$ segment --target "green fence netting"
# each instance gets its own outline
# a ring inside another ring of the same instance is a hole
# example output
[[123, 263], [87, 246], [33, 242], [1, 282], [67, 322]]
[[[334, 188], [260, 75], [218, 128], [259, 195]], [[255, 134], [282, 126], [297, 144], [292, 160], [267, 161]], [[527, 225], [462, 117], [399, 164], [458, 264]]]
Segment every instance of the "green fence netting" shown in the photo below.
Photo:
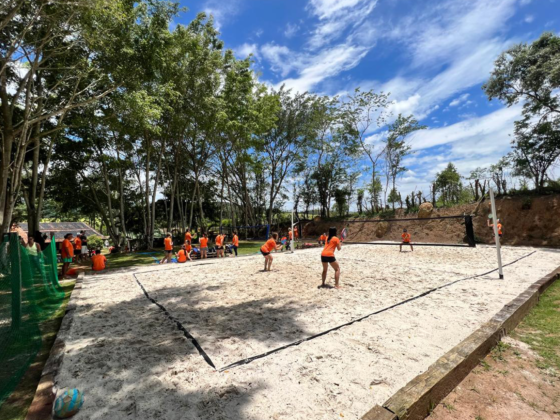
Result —
[[47, 245], [43, 251], [36, 256], [30, 254], [22, 244], [17, 234], [4, 235], [0, 248], [0, 407], [13, 391], [35, 358], [42, 345], [41, 323], [51, 318], [60, 306], [64, 298], [64, 292], [58, 281], [56, 248], [54, 243]]

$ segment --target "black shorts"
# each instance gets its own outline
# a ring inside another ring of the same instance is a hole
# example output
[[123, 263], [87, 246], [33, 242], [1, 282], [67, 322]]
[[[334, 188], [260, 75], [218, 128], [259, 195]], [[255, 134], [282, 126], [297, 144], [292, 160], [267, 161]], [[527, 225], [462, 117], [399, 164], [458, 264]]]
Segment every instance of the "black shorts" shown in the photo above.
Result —
[[164, 253], [165, 251], [165, 255], [171, 254], [174, 252], [171, 250], [165, 250]]
[[270, 252], [265, 252], [261, 250], [260, 253], [261, 251], [262, 255], [266, 257], [266, 256], [270, 255]]
[[225, 248], [222, 246], [217, 246], [216, 249], [218, 250], [222, 250]]
[[81, 255], [82, 252], [80, 248], [79, 251], [77, 248], [74, 252], [76, 256]]
[[497, 235], [501, 238], [503, 235], [501, 234]]
[[324, 263], [331, 263], [336, 262], [336, 259], [333, 255], [332, 257], [328, 256], [321, 256], [321, 262]]

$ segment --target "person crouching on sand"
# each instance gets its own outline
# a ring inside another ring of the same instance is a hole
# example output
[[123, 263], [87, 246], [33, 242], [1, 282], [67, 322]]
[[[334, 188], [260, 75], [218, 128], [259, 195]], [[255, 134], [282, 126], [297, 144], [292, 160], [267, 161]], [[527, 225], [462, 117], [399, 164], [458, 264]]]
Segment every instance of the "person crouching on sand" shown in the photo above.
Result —
[[181, 250], [176, 254], [177, 262], [180, 263], [186, 263], [188, 259], [188, 253], [186, 249], [186, 245], [182, 245]]
[[410, 233], [408, 233], [406, 228], [404, 228], [401, 237], [402, 237], [402, 241], [399, 247], [401, 253], [402, 251], [402, 246], [405, 245], [409, 245], [411, 249], [412, 252], [413, 250], [413, 246], [411, 243], [411, 237]]
[[337, 229], [334, 227], [330, 227], [329, 230], [328, 236], [325, 242], [325, 246], [321, 254], [321, 260], [323, 268], [322, 275], [322, 285], [319, 287], [325, 287], [326, 278], [329, 264], [335, 271], [335, 288], [338, 289], [340, 288], [339, 282], [340, 278], [340, 267], [335, 257], [335, 250], [341, 250], [341, 243], [337, 235]]
[[273, 259], [272, 255], [269, 254], [274, 250], [278, 251], [282, 248], [282, 244], [278, 245], [275, 243], [278, 238], [278, 233], [272, 233], [271, 237], [261, 248], [261, 252], [265, 259], [264, 271], [271, 271], [271, 266]]

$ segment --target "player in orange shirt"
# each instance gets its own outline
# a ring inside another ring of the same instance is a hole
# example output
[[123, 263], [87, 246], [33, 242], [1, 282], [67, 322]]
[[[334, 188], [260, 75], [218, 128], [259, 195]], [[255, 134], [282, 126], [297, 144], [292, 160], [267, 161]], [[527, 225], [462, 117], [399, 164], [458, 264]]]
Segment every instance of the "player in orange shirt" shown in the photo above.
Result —
[[400, 252], [402, 252], [402, 246], [405, 245], [409, 245], [411, 249], [411, 251], [413, 251], [413, 247], [411, 243], [411, 235], [408, 233], [406, 228], [404, 228], [401, 237], [402, 237], [402, 241], [400, 245]]
[[173, 252], [173, 242], [171, 233], [167, 233], [166, 238], [164, 240], [164, 252], [165, 254], [164, 258], [159, 262], [162, 263], [169, 263], [171, 260]]
[[221, 234], [218, 234], [215, 239], [217, 258], [224, 257], [225, 257], [224, 252], [224, 242], [225, 236]]
[[178, 263], [185, 263], [190, 257], [185, 245], [182, 245], [181, 249], [176, 255]]
[[74, 249], [71, 241], [73, 238], [73, 234], [69, 233], [64, 236], [64, 239], [61, 245], [61, 256], [63, 264], [62, 269], [62, 276], [65, 280], [70, 277], [67, 277], [67, 273], [69, 266], [73, 259], [74, 255]]
[[326, 233], [324, 233], [319, 237], [318, 241], [319, 245], [324, 245], [326, 240], [327, 240], [327, 237]]
[[271, 238], [260, 248], [261, 252], [265, 259], [264, 271], [271, 271], [271, 265], [274, 258], [269, 254], [274, 250], [280, 250], [282, 247], [282, 245], [277, 245], [275, 241], [279, 238], [277, 233], [272, 233]]
[[101, 271], [107, 268], [106, 265], [107, 265], [107, 261], [105, 256], [101, 255], [101, 250], [97, 249], [91, 259], [92, 261], [92, 267], [93, 271]]
[[236, 230], [234, 230], [233, 233], [232, 244], [232, 248], [234, 252], [236, 257], [238, 256], [238, 252], [237, 252], [239, 245], [239, 241], [238, 234]]
[[78, 234], [75, 239], [74, 242], [74, 253], [76, 258], [76, 262], [79, 262], [82, 258], [82, 254], [81, 256], [82, 250], [82, 241], [80, 235]]
[[188, 227], [185, 234], [185, 246], [187, 246], [187, 247], [192, 244], [192, 236]]
[[[498, 235], [500, 239], [500, 243], [503, 233], [503, 226], [500, 220], [501, 219], [497, 219], [497, 225]], [[494, 225], [490, 223], [490, 220], [487, 220], [487, 223], [488, 227], [493, 229]], [[495, 243], [495, 239], [493, 234], [492, 236]]]
[[335, 257], [335, 250], [341, 250], [341, 243], [337, 236], [337, 229], [334, 227], [330, 227], [329, 230], [328, 236], [325, 242], [325, 246], [321, 254], [321, 260], [323, 268], [322, 275], [322, 283], [320, 287], [325, 287], [325, 285], [328, 269], [329, 263], [335, 271], [335, 288], [338, 289], [340, 288], [339, 282], [340, 278], [340, 267]]
[[200, 249], [201, 259], [203, 259], [207, 258], [208, 248], [208, 238], [207, 233], [204, 233], [202, 237], [201, 237], [199, 241], [200, 243]]

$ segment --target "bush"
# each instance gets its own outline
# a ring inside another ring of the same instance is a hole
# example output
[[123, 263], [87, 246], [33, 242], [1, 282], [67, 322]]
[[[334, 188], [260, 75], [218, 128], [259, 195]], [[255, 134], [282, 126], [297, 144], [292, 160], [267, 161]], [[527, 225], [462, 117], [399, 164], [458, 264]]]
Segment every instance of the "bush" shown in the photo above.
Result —
[[88, 242], [88, 245], [89, 249], [102, 249], [104, 245], [104, 240], [100, 237], [96, 235], [92, 235], [87, 238]]

